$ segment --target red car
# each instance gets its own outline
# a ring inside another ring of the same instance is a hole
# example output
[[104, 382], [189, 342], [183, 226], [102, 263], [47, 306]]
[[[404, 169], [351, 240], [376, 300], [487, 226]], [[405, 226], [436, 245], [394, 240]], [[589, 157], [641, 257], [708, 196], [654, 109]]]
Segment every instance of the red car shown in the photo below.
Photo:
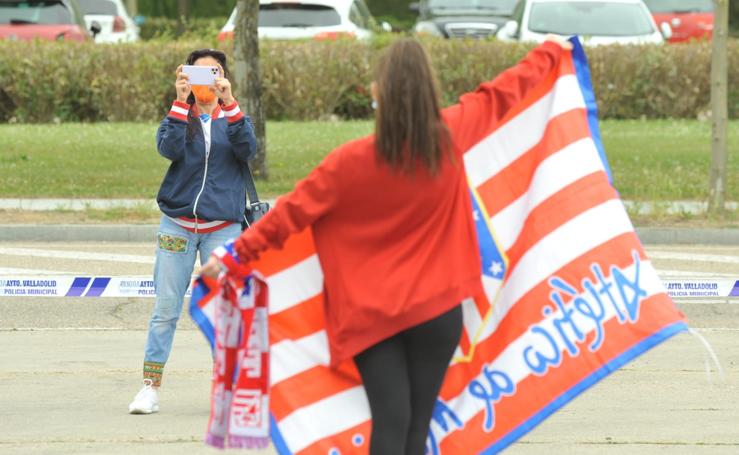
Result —
[[645, 0], [657, 24], [668, 23], [672, 29], [672, 35], [668, 41], [672, 43], [692, 40], [711, 39], [714, 25], [713, 0]]
[[[10, 0], [1, 0], [0, 5], [0, 39], [31, 41], [35, 39], [48, 40], [88, 41], [92, 39], [86, 28], [83, 16], [75, 0], [49, 0], [45, 1], [31, 0], [22, 1]], [[100, 31], [99, 24], [93, 23], [90, 30], [94, 35]]]

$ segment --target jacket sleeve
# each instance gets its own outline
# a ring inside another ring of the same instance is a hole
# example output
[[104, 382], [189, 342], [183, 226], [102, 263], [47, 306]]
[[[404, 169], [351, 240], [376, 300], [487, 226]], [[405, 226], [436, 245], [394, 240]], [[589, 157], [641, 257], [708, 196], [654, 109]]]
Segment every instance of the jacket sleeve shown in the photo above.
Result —
[[460, 150], [464, 152], [483, 138], [503, 119], [510, 109], [526, 97], [528, 93], [550, 74], [559, 64], [563, 50], [559, 44], [551, 42], [546, 42], [533, 50], [521, 61], [516, 65], [503, 72], [491, 81], [482, 83], [475, 91], [462, 96], [459, 103], [444, 110], [444, 116], [449, 124], [452, 133], [457, 139]]
[[236, 100], [232, 104], [223, 107], [224, 114], [228, 122], [227, 131], [227, 136], [233, 147], [234, 152], [238, 160], [245, 162], [254, 158], [257, 151], [257, 144], [253, 126], [251, 119], [241, 111]]
[[166, 118], [163, 119], [157, 132], [157, 148], [160, 155], [172, 161], [177, 161], [183, 158], [185, 153], [186, 141], [185, 141], [188, 118], [189, 105], [175, 100], [171, 109]]
[[256, 223], [242, 233], [235, 243], [235, 247], [242, 262], [257, 259], [262, 251], [269, 248], [279, 249], [290, 235], [300, 232], [330, 211], [337, 204], [340, 192], [338, 181], [339, 176], [338, 165], [339, 154], [333, 152], [305, 178], [296, 184], [295, 189], [290, 193], [280, 198], [275, 207]]

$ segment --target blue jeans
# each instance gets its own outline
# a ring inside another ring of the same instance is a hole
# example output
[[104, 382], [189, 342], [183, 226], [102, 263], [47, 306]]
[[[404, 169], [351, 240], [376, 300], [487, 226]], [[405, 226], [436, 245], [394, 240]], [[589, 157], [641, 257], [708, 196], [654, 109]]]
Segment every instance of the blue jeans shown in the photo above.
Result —
[[235, 223], [215, 232], [200, 234], [190, 232], [175, 223], [166, 216], [162, 216], [157, 239], [156, 259], [154, 268], [155, 306], [150, 320], [144, 360], [144, 377], [152, 379], [155, 385], [159, 385], [163, 369], [171, 350], [176, 325], [182, 310], [185, 294], [190, 283], [197, 253], [199, 252], [201, 265], [207, 262], [213, 250], [239, 235], [241, 231], [239, 223]]

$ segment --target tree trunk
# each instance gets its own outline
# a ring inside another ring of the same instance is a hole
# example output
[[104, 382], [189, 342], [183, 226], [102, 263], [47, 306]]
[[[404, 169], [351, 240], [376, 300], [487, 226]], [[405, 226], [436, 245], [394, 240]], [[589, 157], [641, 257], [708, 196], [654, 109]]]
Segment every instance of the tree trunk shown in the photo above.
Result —
[[716, 212], [724, 210], [725, 206], [726, 178], [728, 156], [727, 143], [728, 103], [727, 94], [727, 79], [728, 75], [727, 54], [728, 12], [728, 0], [714, 0], [715, 10], [711, 70], [711, 101], [712, 123], [712, 157], [710, 177], [709, 202], [709, 211]]
[[126, 8], [128, 13], [132, 18], [137, 15], [138, 15], [138, 1], [136, 0], [127, 0], [126, 3]]
[[234, 38], [235, 73], [237, 93], [237, 98], [245, 111], [252, 119], [258, 146], [257, 154], [252, 163], [252, 170], [255, 175], [262, 178], [268, 178], [265, 132], [265, 119], [261, 99], [262, 89], [259, 59], [258, 24], [259, 0], [239, 0], [237, 4], [238, 12], [235, 25]]
[[185, 25], [189, 14], [190, 0], [178, 0], [177, 3], [178, 25], [178, 37], [185, 33]]

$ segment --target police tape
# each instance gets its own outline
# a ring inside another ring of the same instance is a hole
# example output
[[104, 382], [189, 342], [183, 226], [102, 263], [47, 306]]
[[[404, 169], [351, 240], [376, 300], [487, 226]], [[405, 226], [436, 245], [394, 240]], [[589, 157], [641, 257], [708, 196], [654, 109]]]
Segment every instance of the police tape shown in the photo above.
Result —
[[739, 280], [728, 279], [686, 278], [675, 278], [663, 277], [662, 280], [667, 292], [670, 297], [677, 299], [689, 299], [713, 297], [724, 298], [735, 298], [739, 297]]
[[[149, 276], [81, 276], [65, 275], [53, 276], [39, 275], [37, 276], [0, 276], [0, 297], [102, 297], [113, 298], [136, 297], [155, 297], [154, 280]], [[662, 279], [668, 295], [677, 299], [705, 298], [709, 297], [726, 298], [739, 298], [739, 280], [727, 279], [687, 278], [671, 278], [667, 277]], [[190, 296], [190, 288], [186, 295]]]
[[[154, 281], [151, 276], [76, 276], [70, 275], [50, 276], [40, 275], [38, 276], [0, 276], [0, 297], [106, 297], [111, 298], [134, 297], [155, 297]], [[190, 294], [189, 288], [186, 295]]]

